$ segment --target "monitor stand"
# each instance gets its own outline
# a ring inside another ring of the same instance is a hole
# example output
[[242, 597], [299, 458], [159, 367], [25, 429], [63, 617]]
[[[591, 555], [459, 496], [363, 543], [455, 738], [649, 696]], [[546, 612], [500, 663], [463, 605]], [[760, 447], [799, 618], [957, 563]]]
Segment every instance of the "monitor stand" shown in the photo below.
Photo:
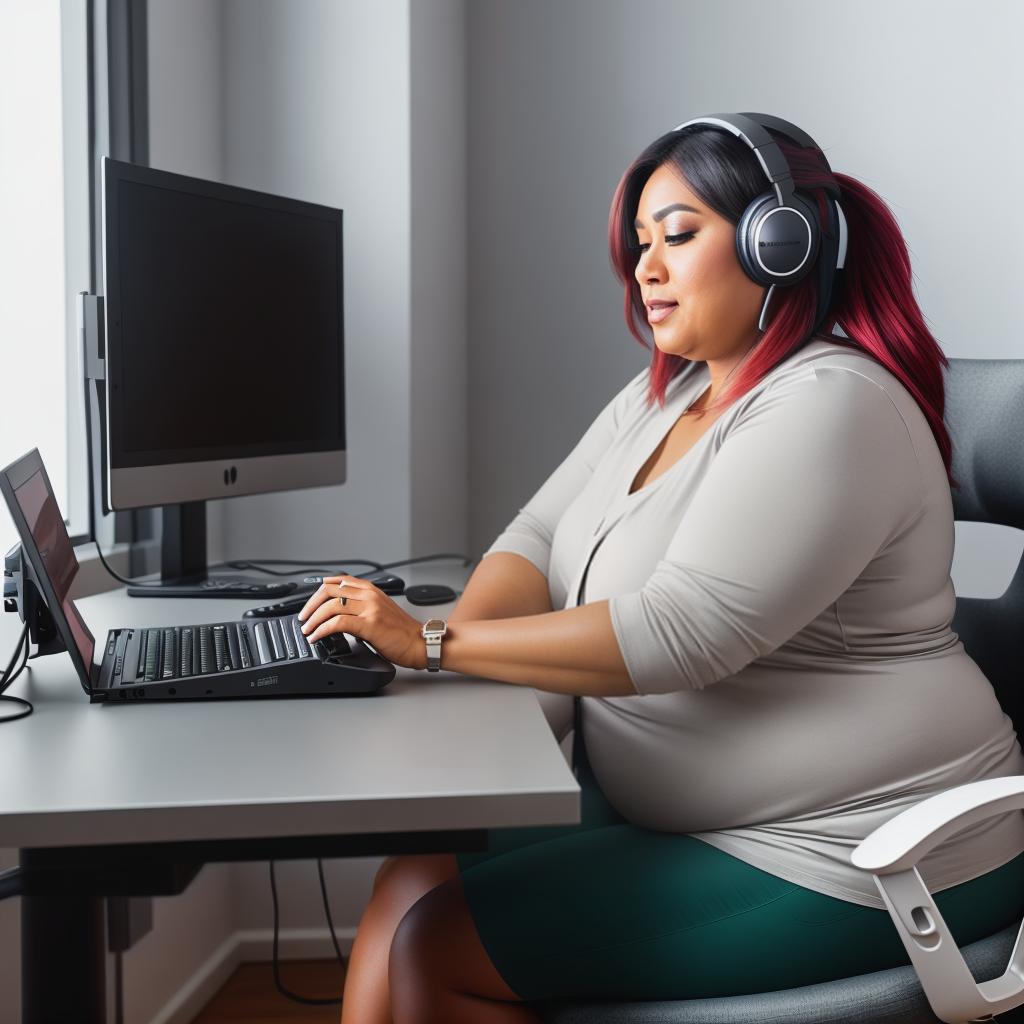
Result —
[[258, 599], [287, 595], [299, 587], [295, 582], [278, 581], [268, 582], [249, 577], [207, 574], [206, 501], [195, 501], [162, 506], [161, 579], [159, 583], [128, 585], [127, 594], [134, 597], [209, 597], [213, 598], [240, 597]]

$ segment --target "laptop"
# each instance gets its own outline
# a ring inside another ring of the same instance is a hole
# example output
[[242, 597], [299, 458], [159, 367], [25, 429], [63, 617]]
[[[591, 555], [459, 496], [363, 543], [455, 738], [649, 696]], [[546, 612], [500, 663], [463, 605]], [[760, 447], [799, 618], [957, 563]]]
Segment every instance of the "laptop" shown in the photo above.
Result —
[[[395, 667], [360, 639], [348, 634], [332, 637], [332, 646], [306, 643], [295, 614], [259, 620], [246, 619], [182, 626], [160, 624], [112, 628], [99, 646], [68, 593], [80, 566], [37, 448], [0, 471], [0, 487], [21, 539], [20, 559], [16, 557], [10, 573], [16, 585], [22, 617], [33, 622], [32, 639], [39, 643], [40, 654], [67, 650], [89, 700], [94, 703], [299, 696], [347, 696], [373, 694], [395, 678]], [[48, 635], [47, 614], [55, 627], [51, 640]], [[38, 617], [32, 605], [45, 604]]]

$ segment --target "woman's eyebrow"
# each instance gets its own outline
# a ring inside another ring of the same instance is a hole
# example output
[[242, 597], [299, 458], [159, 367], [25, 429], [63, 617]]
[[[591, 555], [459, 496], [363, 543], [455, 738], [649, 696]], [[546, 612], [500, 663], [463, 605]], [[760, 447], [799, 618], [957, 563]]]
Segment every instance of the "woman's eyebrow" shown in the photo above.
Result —
[[[660, 222], [669, 213], [678, 210], [694, 213], [700, 215], [701, 211], [684, 203], [673, 203], [656, 212], [652, 215], [655, 222]], [[634, 222], [634, 228], [639, 229], [645, 227], [640, 219], [636, 218]]]

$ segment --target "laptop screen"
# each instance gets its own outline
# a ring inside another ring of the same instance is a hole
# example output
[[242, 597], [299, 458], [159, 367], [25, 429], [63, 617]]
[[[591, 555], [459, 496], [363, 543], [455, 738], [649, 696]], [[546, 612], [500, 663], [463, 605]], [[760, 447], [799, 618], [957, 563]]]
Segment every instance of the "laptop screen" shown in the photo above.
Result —
[[[36, 454], [35, 466], [30, 467], [28, 476], [22, 480], [5, 470], [6, 483], [12, 484], [13, 495], [29, 535], [14, 516], [24, 548], [33, 545], [37, 556], [33, 561], [37, 566], [41, 564], [51, 586], [86, 672], [91, 674], [95, 645], [94, 638], [68, 594], [79, 567], [62, 515], [41, 463]], [[52, 615], [60, 628], [60, 612], [52, 606], [51, 595], [44, 593]], [[7, 470], [25, 465], [28, 457]]]

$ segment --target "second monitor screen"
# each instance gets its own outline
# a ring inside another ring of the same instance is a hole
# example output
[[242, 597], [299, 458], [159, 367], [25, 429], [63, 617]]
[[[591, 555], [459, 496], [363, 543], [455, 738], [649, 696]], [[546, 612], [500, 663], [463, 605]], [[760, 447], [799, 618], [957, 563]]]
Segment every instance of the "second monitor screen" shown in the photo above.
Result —
[[118, 317], [119, 365], [112, 367], [111, 415], [119, 428], [111, 453], [114, 465], [131, 466], [215, 458], [330, 450], [343, 446], [343, 388], [341, 358], [341, 250], [339, 225], [331, 220], [121, 180], [118, 184], [118, 309], [109, 313]]

